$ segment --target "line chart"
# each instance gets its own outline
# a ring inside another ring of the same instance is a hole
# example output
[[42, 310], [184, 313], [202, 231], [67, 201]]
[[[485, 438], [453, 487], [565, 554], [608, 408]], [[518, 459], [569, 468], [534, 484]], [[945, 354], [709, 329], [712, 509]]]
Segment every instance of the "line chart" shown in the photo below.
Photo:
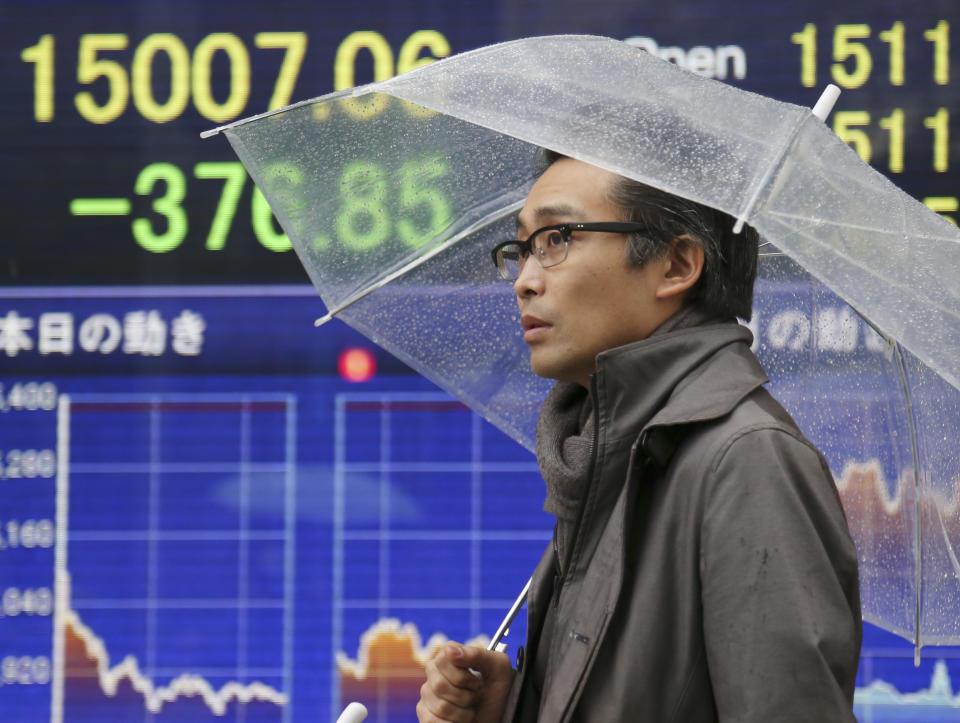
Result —
[[143, 696], [145, 708], [152, 713], [159, 713], [166, 703], [173, 703], [179, 699], [199, 696], [211, 711], [218, 716], [224, 715], [230, 702], [234, 701], [245, 704], [255, 700], [267, 702], [282, 706], [289, 702], [289, 696], [267, 685], [256, 681], [246, 685], [230, 681], [217, 690], [202, 676], [182, 673], [165, 686], [158, 686], [141, 672], [137, 659], [129, 655], [115, 665], [110, 666], [110, 657], [102, 639], [83, 623], [76, 611], [68, 610], [65, 614], [64, 628], [65, 650], [65, 676], [74, 678], [91, 677], [82, 661], [94, 661], [96, 679], [104, 694], [109, 698], [115, 697], [122, 681], [127, 680], [134, 691]]
[[[286, 722], [292, 720], [295, 450], [296, 399], [290, 396], [228, 395], [105, 395], [61, 396], [57, 412], [57, 448], [54, 634], [51, 688], [51, 722], [139, 718], [154, 720], [221, 720]], [[284, 502], [278, 510], [272, 500], [278, 493]], [[112, 573], [117, 564], [126, 571], [119, 577]]]
[[[423, 680], [423, 664], [449, 638], [475, 644], [494, 631], [550, 539], [549, 522], [532, 501], [542, 485], [534, 459], [457, 401], [441, 393], [340, 393], [335, 402], [332, 640], [331, 721], [349, 700], [362, 701], [376, 720], [407, 720], [413, 712]], [[525, 621], [516, 623], [508, 641], [512, 650], [524, 639]], [[501, 501], [521, 491], [528, 493], [530, 505], [502, 505]]]

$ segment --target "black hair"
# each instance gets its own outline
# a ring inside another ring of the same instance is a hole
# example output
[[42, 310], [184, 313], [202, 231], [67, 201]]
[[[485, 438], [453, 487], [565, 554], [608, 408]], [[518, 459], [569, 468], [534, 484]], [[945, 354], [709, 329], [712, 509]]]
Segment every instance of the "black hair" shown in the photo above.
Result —
[[[628, 251], [631, 261], [641, 267], [653, 259], [667, 254], [674, 239], [684, 235], [701, 246], [704, 252], [704, 265], [699, 281], [685, 294], [684, 303], [715, 317], [725, 318], [736, 317], [749, 320], [752, 313], [753, 289], [757, 271], [759, 234], [746, 223], [738, 234], [733, 232], [735, 220], [729, 214], [666, 192], [627, 177], [617, 176], [608, 191], [609, 200], [623, 210], [623, 220], [645, 224], [647, 231], [628, 234]], [[555, 162], [566, 156], [543, 148], [537, 169], [539, 175]]]

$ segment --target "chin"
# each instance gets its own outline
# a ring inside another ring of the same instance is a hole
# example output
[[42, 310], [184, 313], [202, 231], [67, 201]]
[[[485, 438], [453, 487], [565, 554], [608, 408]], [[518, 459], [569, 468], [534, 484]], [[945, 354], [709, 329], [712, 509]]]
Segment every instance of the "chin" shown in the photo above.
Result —
[[551, 379], [561, 379], [557, 375], [558, 370], [553, 365], [546, 363], [542, 360], [538, 360], [531, 354], [530, 366], [534, 374], [541, 377]]
[[531, 355], [531, 368], [534, 374], [543, 378], [552, 379], [557, 381], [579, 383], [582, 385], [581, 378], [589, 378], [590, 371], [584, 374], [577, 374], [576, 370], [572, 369], [570, 365], [556, 360], [538, 359], [533, 355]]

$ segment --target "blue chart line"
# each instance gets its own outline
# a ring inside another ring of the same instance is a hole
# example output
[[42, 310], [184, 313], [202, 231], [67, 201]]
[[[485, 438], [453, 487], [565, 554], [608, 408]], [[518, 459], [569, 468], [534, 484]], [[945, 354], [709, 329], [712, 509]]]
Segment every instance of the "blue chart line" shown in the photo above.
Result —
[[121, 720], [140, 711], [138, 718], [207, 720], [291, 722], [293, 665], [295, 438], [296, 406], [292, 396], [238, 395], [61, 395], [58, 411], [57, 534], [55, 552], [56, 591], [51, 721]]

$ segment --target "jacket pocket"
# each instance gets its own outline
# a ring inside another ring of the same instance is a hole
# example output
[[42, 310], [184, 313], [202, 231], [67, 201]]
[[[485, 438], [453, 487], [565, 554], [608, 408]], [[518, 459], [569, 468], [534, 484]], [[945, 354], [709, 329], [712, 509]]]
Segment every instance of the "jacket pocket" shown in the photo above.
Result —
[[551, 663], [548, 677], [545, 682], [540, 714], [540, 721], [570, 721], [592, 668], [610, 617], [610, 609], [605, 609], [602, 615], [597, 615], [595, 611], [591, 617], [581, 617], [568, 624], [557, 626], [557, 639], [551, 649]]

